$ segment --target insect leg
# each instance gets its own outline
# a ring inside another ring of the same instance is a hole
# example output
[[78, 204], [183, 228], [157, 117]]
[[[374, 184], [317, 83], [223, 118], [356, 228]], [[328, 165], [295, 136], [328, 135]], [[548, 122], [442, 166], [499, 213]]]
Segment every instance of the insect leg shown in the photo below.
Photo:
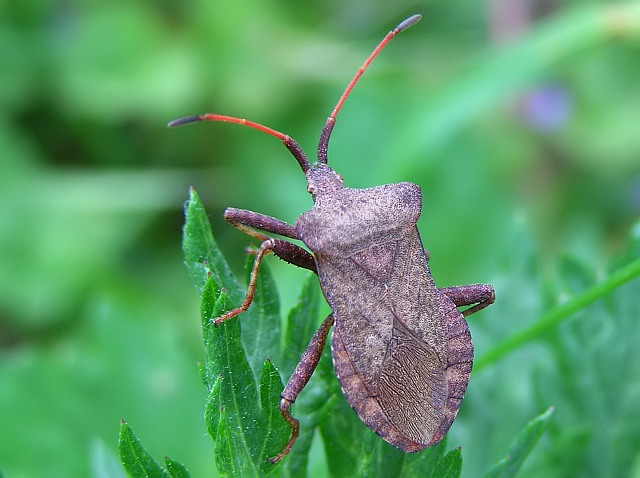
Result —
[[258, 232], [262, 231], [287, 237], [294, 239], [300, 239], [294, 227], [285, 222], [266, 215], [247, 210], [232, 208], [226, 208], [224, 215], [224, 219], [234, 226], [246, 233], [262, 240], [266, 237]]
[[[294, 239], [299, 239], [295, 229], [290, 225], [275, 218], [258, 213], [246, 210], [231, 208], [227, 208], [224, 214], [224, 218], [231, 224], [242, 231], [264, 242], [269, 237], [259, 231], [280, 235]], [[315, 261], [312, 255], [306, 250], [301, 247], [287, 241], [275, 238], [270, 238], [273, 242], [272, 250], [275, 255], [289, 263], [312, 271], [317, 273]]]
[[274, 249], [274, 240], [270, 238], [266, 238], [261, 244], [260, 248], [258, 249], [254, 263], [250, 275], [250, 279], [245, 297], [241, 305], [238, 307], [227, 312], [213, 320], [214, 325], [218, 325], [224, 321], [234, 317], [247, 310], [253, 301], [259, 268], [263, 257]]
[[318, 364], [328, 336], [329, 331], [334, 322], [333, 314], [330, 314], [323, 322], [313, 336], [289, 380], [281, 395], [280, 411], [283, 417], [291, 426], [291, 435], [289, 440], [283, 449], [276, 457], [270, 458], [270, 461], [275, 464], [287, 454], [289, 453], [295, 441], [299, 435], [299, 421], [292, 416], [289, 411], [289, 407], [294, 403], [298, 395], [306, 385], [314, 372]]
[[462, 311], [463, 316], [467, 316], [479, 311], [492, 304], [495, 300], [495, 293], [492, 286], [487, 284], [472, 284], [472, 285], [448, 287], [439, 289], [458, 307], [467, 306], [472, 306]]

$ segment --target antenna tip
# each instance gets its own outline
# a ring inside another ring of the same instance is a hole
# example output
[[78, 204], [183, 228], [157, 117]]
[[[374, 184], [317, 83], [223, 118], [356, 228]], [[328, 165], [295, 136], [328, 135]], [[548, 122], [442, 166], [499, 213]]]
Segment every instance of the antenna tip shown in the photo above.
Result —
[[169, 122], [167, 126], [170, 127], [175, 127], [194, 122], [200, 121], [203, 119], [201, 115], [191, 115], [193, 116], [188, 116], [176, 119], [173, 120]]
[[422, 15], [418, 14], [414, 14], [399, 24], [395, 29], [396, 34], [401, 32], [406, 29], [410, 27], [419, 21], [422, 17]]

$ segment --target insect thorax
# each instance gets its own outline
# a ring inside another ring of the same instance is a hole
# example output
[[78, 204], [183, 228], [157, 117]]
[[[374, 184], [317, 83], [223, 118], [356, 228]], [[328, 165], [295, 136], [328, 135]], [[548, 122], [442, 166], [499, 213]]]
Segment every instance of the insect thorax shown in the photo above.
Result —
[[345, 256], [373, 246], [400, 238], [415, 226], [421, 211], [421, 195], [419, 186], [412, 183], [404, 182], [363, 189], [342, 188], [335, 190], [330, 194], [315, 194], [315, 203], [312, 209], [300, 216], [295, 227], [299, 235], [312, 252], [319, 254], [337, 254]]

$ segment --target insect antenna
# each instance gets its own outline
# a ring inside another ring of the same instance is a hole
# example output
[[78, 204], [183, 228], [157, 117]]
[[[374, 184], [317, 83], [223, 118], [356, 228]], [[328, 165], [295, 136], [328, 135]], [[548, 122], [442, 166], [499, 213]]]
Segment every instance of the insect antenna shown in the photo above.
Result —
[[309, 162], [304, 152], [294, 139], [287, 135], [263, 125], [245, 119], [217, 114], [208, 114], [188, 116], [176, 119], [168, 123], [168, 127], [174, 127], [201, 121], [213, 121], [233, 123], [249, 127], [268, 134], [281, 140], [298, 162], [305, 175], [309, 168]]
[[415, 24], [421, 19], [421, 15], [415, 14], [405, 20], [387, 34], [377, 46], [358, 70], [344, 91], [337, 104], [331, 114], [328, 118], [323, 128], [320, 139], [317, 156], [319, 162], [327, 164], [327, 154], [328, 144], [332, 130], [335, 124], [335, 118], [349, 94], [364, 72], [372, 61], [387, 44], [392, 39], [399, 33]]

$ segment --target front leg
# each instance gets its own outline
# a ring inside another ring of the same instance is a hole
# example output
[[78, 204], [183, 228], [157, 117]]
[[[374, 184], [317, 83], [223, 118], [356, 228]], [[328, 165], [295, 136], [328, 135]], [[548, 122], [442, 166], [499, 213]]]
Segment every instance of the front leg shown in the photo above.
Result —
[[493, 287], [487, 284], [472, 284], [472, 285], [441, 288], [439, 290], [445, 294], [457, 307], [468, 306], [472, 306], [462, 311], [463, 316], [467, 316], [479, 311], [493, 303], [495, 300], [495, 293]]
[[249, 308], [254, 298], [259, 268], [263, 258], [267, 254], [272, 252], [282, 259], [292, 264], [312, 271], [317, 273], [314, 257], [307, 251], [299, 246], [284, 240], [270, 237], [260, 232], [261, 231], [273, 233], [296, 239], [298, 238], [294, 228], [287, 223], [271, 217], [250, 211], [229, 208], [225, 211], [224, 218], [237, 228], [261, 241], [251, 272], [246, 295], [241, 305], [214, 319], [213, 324], [217, 325], [240, 314]]
[[[231, 208], [227, 208], [224, 214], [224, 219], [237, 228], [263, 242], [269, 238], [260, 231], [275, 234], [295, 239], [300, 239], [295, 230], [292, 226], [275, 218], [258, 213], [246, 210]], [[274, 238], [270, 238], [273, 242], [271, 251], [277, 256], [289, 263], [312, 271], [317, 273], [315, 261], [313, 255], [303, 248], [285, 240]]]
[[300, 239], [296, 232], [294, 227], [285, 222], [266, 215], [247, 210], [232, 208], [227, 208], [224, 213], [224, 219], [234, 226], [246, 233], [263, 241], [267, 237], [258, 232], [262, 231], [287, 237], [294, 239]]

